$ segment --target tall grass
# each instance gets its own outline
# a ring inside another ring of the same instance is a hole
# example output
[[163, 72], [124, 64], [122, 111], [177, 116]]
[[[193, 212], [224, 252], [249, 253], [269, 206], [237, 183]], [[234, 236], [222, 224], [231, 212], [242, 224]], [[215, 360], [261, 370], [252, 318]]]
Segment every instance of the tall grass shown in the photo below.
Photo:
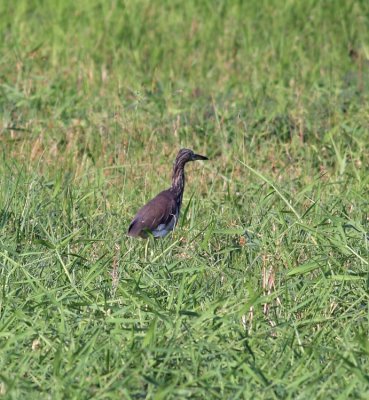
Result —
[[[1, 157], [0, 164], [0, 394], [5, 398], [112, 398], [197, 399], [367, 398], [369, 394], [368, 255], [368, 152], [369, 5], [363, 1], [212, 1], [30, 1], [0, 2], [0, 112]], [[189, 147], [209, 156], [211, 162], [187, 166], [187, 183], [181, 219], [175, 233], [160, 241], [134, 241], [125, 235], [131, 217], [146, 200], [169, 185], [172, 161], [180, 147]]]

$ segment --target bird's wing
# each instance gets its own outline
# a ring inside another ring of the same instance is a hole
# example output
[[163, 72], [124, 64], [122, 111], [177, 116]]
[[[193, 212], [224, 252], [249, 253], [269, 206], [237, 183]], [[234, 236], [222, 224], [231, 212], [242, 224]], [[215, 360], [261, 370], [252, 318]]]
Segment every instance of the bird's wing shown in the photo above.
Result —
[[176, 216], [176, 203], [174, 195], [169, 190], [165, 190], [159, 194], [139, 210], [128, 228], [128, 235], [133, 236], [140, 236], [141, 232], [147, 230], [152, 231], [156, 229], [159, 225], [163, 224], [167, 225], [172, 220], [173, 216]]

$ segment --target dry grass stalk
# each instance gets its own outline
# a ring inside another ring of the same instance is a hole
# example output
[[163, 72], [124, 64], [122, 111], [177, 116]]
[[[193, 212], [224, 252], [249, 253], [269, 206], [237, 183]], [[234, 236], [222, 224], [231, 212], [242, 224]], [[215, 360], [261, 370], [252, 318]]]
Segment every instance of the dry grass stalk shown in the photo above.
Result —
[[119, 273], [118, 269], [119, 265], [119, 260], [120, 248], [119, 244], [116, 243], [114, 246], [115, 254], [113, 258], [112, 271], [111, 270], [112, 284], [112, 290], [114, 294], [119, 284]]

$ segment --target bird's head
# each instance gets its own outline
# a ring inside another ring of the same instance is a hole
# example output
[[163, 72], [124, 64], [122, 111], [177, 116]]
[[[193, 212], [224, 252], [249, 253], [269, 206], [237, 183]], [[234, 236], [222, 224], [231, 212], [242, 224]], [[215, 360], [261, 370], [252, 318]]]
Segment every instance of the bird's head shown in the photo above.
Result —
[[200, 154], [195, 154], [192, 150], [188, 149], [181, 149], [178, 154], [176, 158], [176, 163], [183, 163], [183, 164], [190, 161], [203, 160], [207, 160], [209, 159], [205, 156], [199, 155]]

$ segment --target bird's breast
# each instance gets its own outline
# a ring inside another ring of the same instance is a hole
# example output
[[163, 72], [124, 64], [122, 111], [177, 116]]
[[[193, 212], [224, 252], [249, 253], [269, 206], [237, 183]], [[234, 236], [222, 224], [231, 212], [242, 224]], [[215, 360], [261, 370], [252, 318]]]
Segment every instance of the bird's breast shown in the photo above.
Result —
[[172, 216], [171, 220], [166, 224], [159, 224], [156, 228], [152, 230], [152, 233], [154, 237], [163, 237], [173, 230], [177, 222], [178, 218], [178, 212], [177, 214]]

